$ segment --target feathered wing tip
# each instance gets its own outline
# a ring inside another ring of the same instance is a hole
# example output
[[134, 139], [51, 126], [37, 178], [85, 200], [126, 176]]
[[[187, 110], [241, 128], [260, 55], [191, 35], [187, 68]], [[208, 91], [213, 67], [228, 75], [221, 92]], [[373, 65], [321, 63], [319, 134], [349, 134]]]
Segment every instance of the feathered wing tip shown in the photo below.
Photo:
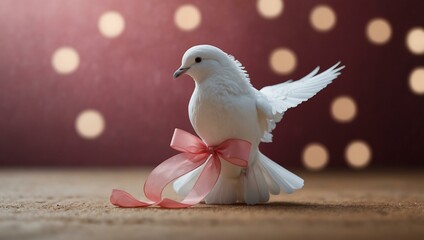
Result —
[[346, 67], [345, 65], [341, 65], [340, 67], [341, 61], [339, 61], [331, 68], [333, 68], [333, 72], [337, 72], [339, 76], [340, 73], [341, 75], [340, 71]]
[[[295, 81], [290, 80], [282, 83], [262, 88], [259, 92], [264, 96], [265, 96], [271, 109], [272, 116], [267, 116], [267, 126], [264, 130], [264, 134], [261, 140], [263, 142], [272, 142], [272, 136], [271, 132], [275, 129], [277, 123], [281, 121], [284, 113], [290, 108], [296, 107], [301, 103], [306, 101], [317, 94], [317, 93], [323, 89], [341, 74], [341, 70], [346, 66], [340, 66], [340, 61], [326, 70], [318, 74], [320, 68], [318, 67], [304, 77], [299, 80]], [[261, 112], [267, 112], [263, 104], [257, 104], [257, 106]]]
[[299, 104], [307, 100], [315, 95], [329, 84], [341, 74], [341, 70], [346, 66], [340, 66], [341, 61], [334, 65], [328, 69], [321, 73], [317, 74], [320, 68], [318, 67], [316, 68], [310, 73], [304, 77], [296, 81], [291, 80], [278, 84], [262, 88], [260, 92], [267, 97], [272, 107], [273, 114], [282, 113], [286, 111], [289, 108], [295, 107]]

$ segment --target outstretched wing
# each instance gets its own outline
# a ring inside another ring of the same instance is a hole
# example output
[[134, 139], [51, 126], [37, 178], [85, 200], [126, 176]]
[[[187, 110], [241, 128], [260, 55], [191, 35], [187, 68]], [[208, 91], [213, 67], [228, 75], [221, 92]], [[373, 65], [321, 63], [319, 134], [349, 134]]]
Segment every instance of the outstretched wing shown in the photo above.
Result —
[[[320, 67], [315, 68], [311, 73], [299, 80], [295, 81], [290, 80], [280, 84], [264, 87], [258, 93], [257, 102], [257, 106], [261, 123], [264, 127], [264, 134], [262, 138], [263, 142], [272, 142], [272, 136], [271, 131], [275, 128], [277, 123], [282, 119], [284, 112], [290, 108], [295, 107], [301, 103], [311, 98], [333, 81], [340, 73], [340, 71], [346, 66], [340, 66], [340, 62], [339, 62], [327, 70], [317, 75]], [[264, 104], [264, 98], [268, 101]]]

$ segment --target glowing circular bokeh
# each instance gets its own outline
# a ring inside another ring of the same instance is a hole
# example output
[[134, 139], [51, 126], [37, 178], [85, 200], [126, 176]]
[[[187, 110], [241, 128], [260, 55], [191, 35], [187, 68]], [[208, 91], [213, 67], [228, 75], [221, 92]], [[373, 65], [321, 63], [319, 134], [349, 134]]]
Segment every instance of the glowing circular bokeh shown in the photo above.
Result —
[[88, 139], [93, 139], [98, 137], [104, 132], [105, 126], [105, 121], [103, 116], [100, 112], [96, 110], [89, 109], [82, 112], [77, 116], [75, 124], [76, 130], [79, 135], [83, 138]]
[[328, 150], [322, 144], [316, 143], [312, 143], [310, 144], [309, 144], [304, 148], [302, 157], [302, 161], [305, 167], [311, 170], [322, 170], [328, 164], [329, 156]]
[[386, 19], [380, 18], [375, 18], [377, 19], [372, 19], [368, 24], [366, 28], [366, 34], [370, 42], [377, 45], [381, 45], [387, 43], [390, 39], [392, 35], [392, 29], [390, 24]]
[[354, 99], [348, 96], [340, 96], [333, 100], [330, 111], [332, 116], [336, 121], [345, 123], [353, 120], [357, 114], [357, 108]]
[[54, 52], [52, 56], [51, 63], [53, 68], [57, 73], [62, 74], [69, 74], [73, 72], [78, 68], [80, 60], [79, 57], [78, 52], [74, 49], [70, 47], [61, 47], [54, 51]]
[[334, 10], [329, 6], [325, 5], [317, 5], [312, 11], [310, 15], [310, 22], [313, 28], [318, 31], [323, 32], [329, 31], [329, 30], [333, 29], [336, 24], [337, 20], [336, 14]]
[[424, 54], [424, 29], [419, 27], [415, 27], [408, 32], [406, 38], [406, 44], [411, 53], [419, 55]]
[[409, 86], [413, 93], [420, 95], [423, 95], [424, 93], [424, 67], [416, 67], [411, 73], [409, 77]]
[[281, 15], [283, 11], [284, 3], [282, 0], [258, 0], [257, 2], [257, 6], [256, 6], [258, 11], [261, 16], [268, 19], [272, 19], [277, 17]]
[[99, 30], [104, 37], [110, 38], [114, 38], [118, 36], [124, 31], [125, 27], [125, 21], [123, 17], [120, 13], [113, 11], [109, 11], [104, 13], [100, 16], [98, 23], [98, 26]]
[[174, 21], [177, 27], [182, 30], [185, 31], [191, 31], [195, 29], [200, 25], [201, 21], [201, 13], [199, 9], [195, 6], [190, 4], [186, 4], [177, 8], [177, 9], [174, 16]]
[[281, 75], [285, 75], [289, 74], [294, 71], [297, 65], [297, 59], [295, 53], [291, 50], [287, 48], [278, 48], [273, 51], [270, 55], [269, 62], [271, 69], [276, 73]]
[[367, 143], [363, 141], [359, 140], [357, 140], [348, 144], [348, 145], [345, 152], [345, 156], [348, 163], [352, 168], [356, 168], [357, 169], [366, 167], [369, 163], [370, 163], [372, 154], [371, 149]]

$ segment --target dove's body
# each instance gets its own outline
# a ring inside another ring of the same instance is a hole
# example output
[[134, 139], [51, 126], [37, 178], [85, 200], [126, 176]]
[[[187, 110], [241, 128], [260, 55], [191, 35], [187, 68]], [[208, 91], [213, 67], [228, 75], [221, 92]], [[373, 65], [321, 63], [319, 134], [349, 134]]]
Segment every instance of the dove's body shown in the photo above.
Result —
[[189, 118], [197, 134], [210, 146], [217, 145], [229, 138], [237, 138], [246, 140], [252, 143], [258, 144], [260, 140], [260, 136], [262, 131], [257, 121], [257, 115], [254, 95], [250, 93], [235, 95], [227, 92], [220, 86], [216, 86], [206, 81], [197, 84], [189, 103]]
[[[262, 131], [258, 123], [254, 96], [250, 92], [235, 95], [226, 91], [226, 89], [222, 89], [222, 85], [211, 84], [207, 80], [197, 84], [190, 101], [189, 108], [189, 114], [190, 120], [196, 132], [208, 146], [214, 146], [219, 144], [228, 139], [242, 139], [248, 141], [252, 144], [250, 155], [249, 164], [252, 164], [255, 158], [260, 140], [260, 136]], [[218, 203], [230, 203], [243, 199], [240, 191], [230, 192], [220, 199], [214, 199], [217, 197], [212, 193], [217, 191], [225, 185], [230, 188], [241, 190], [240, 179], [242, 173], [242, 169], [227, 163], [226, 161], [221, 161], [222, 165], [221, 178], [216, 186], [221, 186], [215, 188], [210, 195], [206, 198], [206, 202]], [[214, 81], [211, 78], [210, 82]]]
[[[190, 70], [189, 74], [195, 79], [196, 86], [189, 104], [189, 114], [190, 120], [196, 132], [208, 146], [217, 145], [228, 139], [242, 139], [251, 142], [251, 149], [248, 168], [244, 169], [229, 164], [221, 160], [222, 168], [220, 177], [214, 188], [205, 199], [206, 203], [223, 204], [234, 203], [238, 201], [252, 204], [269, 201], [269, 193], [278, 194], [281, 190], [290, 192], [303, 186], [303, 180], [275, 163], [259, 152], [259, 145], [261, 141], [270, 142], [272, 137], [270, 133], [281, 118], [284, 112], [288, 108], [298, 104], [286, 100], [288, 96], [280, 96], [282, 84], [266, 88], [259, 91], [252, 87], [247, 75], [241, 68], [241, 64], [215, 47], [204, 45], [191, 48], [191, 55], [195, 56], [205, 55], [204, 59], [211, 59], [212, 62], [196, 65], [198, 59], [188, 67], [179, 68], [185, 71]], [[174, 184], [175, 191], [184, 195], [191, 188], [200, 172], [201, 167], [177, 180]], [[313, 92], [312, 96], [333, 80], [336, 76], [332, 70], [325, 84], [321, 83], [317, 86], [308, 86]], [[183, 59], [183, 67], [185, 62], [190, 62], [190, 56], [187, 56], [188, 50]], [[306, 101], [308, 93], [302, 93]], [[306, 77], [313, 78], [313, 74]], [[206, 55], [202, 50], [207, 51]]]

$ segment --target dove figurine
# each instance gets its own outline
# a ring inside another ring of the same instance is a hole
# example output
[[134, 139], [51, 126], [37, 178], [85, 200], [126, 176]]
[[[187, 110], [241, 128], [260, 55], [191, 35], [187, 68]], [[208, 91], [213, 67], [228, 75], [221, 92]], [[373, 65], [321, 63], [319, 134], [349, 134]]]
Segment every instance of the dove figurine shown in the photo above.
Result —
[[[248, 75], [241, 63], [232, 56], [218, 48], [210, 45], [198, 45], [187, 50], [182, 58], [182, 65], [174, 74], [175, 79], [184, 73], [194, 78], [195, 88], [188, 106], [189, 119], [197, 135], [209, 146], [215, 146], [228, 139], [242, 139], [251, 143], [250, 157], [247, 169], [233, 165], [221, 160], [222, 167], [220, 177], [211, 192], [204, 199], [205, 204], [230, 204], [238, 202], [253, 204], [267, 202], [271, 194], [278, 194], [282, 191], [290, 193], [303, 187], [304, 183], [303, 179], [292, 173], [262, 154], [259, 149], [259, 144], [272, 142], [272, 131], [288, 109], [295, 107], [313, 96], [333, 81], [344, 67], [338, 63], [318, 75], [319, 67], [303, 78], [296, 81], [291, 80], [258, 90], [252, 86]], [[181, 195], [186, 195], [193, 186], [203, 167], [200, 167], [178, 178], [173, 184], [174, 190]]]

